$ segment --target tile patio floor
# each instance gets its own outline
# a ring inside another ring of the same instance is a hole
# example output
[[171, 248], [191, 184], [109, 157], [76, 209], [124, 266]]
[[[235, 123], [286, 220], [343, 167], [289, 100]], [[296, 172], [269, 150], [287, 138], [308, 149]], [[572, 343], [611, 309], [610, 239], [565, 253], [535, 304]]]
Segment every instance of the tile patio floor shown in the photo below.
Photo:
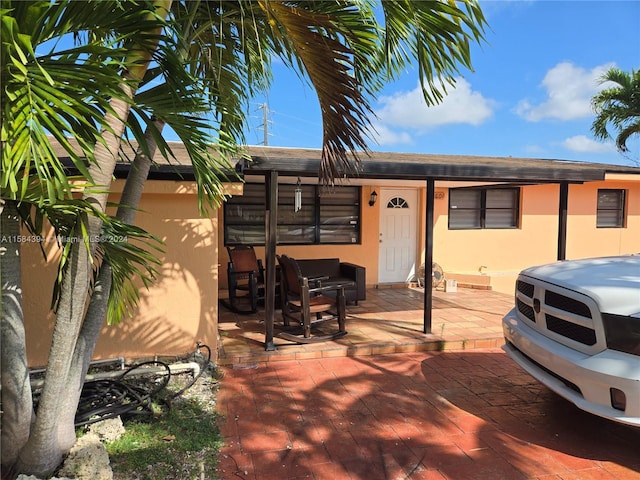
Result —
[[263, 363], [247, 368], [225, 368], [216, 404], [221, 418], [220, 428], [225, 440], [217, 475], [220, 480], [286, 480], [293, 479], [336, 480], [526, 480], [640, 480], [640, 429], [612, 423], [583, 412], [554, 394], [525, 374], [498, 348], [469, 350], [403, 353], [355, 357], [336, 357]]
[[[423, 334], [423, 290], [419, 288], [373, 288], [367, 290], [367, 300], [347, 306], [347, 335], [334, 341], [315, 344], [299, 345], [276, 338], [276, 352], [266, 352], [264, 348], [264, 311], [259, 309], [255, 315], [241, 315], [233, 313], [221, 305], [219, 312], [219, 328], [221, 339], [219, 365], [236, 365], [285, 360], [329, 357], [336, 356], [356, 356], [431, 350], [464, 349], [501, 346], [503, 341], [501, 322], [503, 316], [513, 306], [513, 296], [492, 291], [463, 288], [458, 288], [456, 292], [434, 291], [432, 327], [432, 334]], [[280, 311], [276, 309], [276, 323], [281, 321]]]
[[511, 297], [490, 292], [459, 289], [457, 293], [436, 292], [432, 337], [422, 335], [421, 291], [393, 289], [368, 292], [367, 301], [349, 309], [348, 334], [338, 342], [300, 347], [281, 342], [277, 351], [265, 354], [259, 316], [240, 318], [220, 312], [224, 354], [217, 408], [221, 415], [220, 428], [225, 441], [216, 478], [223, 480], [286, 480], [290, 479], [365, 480], [425, 479], [434, 480], [640, 480], [640, 429], [619, 425], [582, 412], [530, 378], [497, 347], [501, 342], [500, 317], [510, 308]]

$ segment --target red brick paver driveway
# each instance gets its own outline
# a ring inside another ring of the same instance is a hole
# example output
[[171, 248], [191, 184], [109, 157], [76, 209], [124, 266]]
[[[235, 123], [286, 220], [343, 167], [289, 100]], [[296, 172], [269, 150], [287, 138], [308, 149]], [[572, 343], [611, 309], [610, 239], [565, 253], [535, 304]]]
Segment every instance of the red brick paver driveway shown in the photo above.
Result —
[[246, 368], [227, 368], [218, 399], [218, 409], [223, 416], [221, 429], [226, 441], [218, 473], [220, 479], [359, 479], [363, 480], [394, 479], [482, 480], [519, 479], [567, 480], [640, 479], [640, 430], [609, 422], [581, 411], [540, 385], [522, 371], [498, 348], [480, 350], [402, 353], [364, 357], [346, 357], [277, 362]]

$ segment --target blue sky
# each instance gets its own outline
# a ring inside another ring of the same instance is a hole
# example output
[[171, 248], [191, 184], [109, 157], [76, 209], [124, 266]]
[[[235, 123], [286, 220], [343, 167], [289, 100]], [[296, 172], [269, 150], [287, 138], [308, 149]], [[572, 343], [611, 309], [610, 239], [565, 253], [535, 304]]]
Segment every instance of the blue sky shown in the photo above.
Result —
[[[417, 70], [408, 71], [396, 82], [387, 86], [373, 107], [378, 117], [373, 122], [379, 135], [369, 146], [374, 151], [548, 158], [640, 166], [640, 141], [637, 137], [628, 143], [632, 153], [624, 155], [617, 152], [613, 144], [596, 141], [589, 130], [594, 117], [590, 107], [590, 99], [598, 89], [598, 77], [613, 65], [628, 72], [640, 69], [640, 0], [611, 1], [480, 0], [489, 24], [485, 44], [473, 48], [472, 57], [474, 72], [464, 71], [441, 105], [429, 108], [424, 105], [418, 86]], [[251, 126], [247, 133], [247, 144], [262, 144], [264, 137], [262, 103], [268, 104], [268, 145], [319, 148], [321, 144], [321, 118], [314, 91], [280, 64], [274, 64], [274, 82], [268, 96], [254, 99], [251, 105]]]

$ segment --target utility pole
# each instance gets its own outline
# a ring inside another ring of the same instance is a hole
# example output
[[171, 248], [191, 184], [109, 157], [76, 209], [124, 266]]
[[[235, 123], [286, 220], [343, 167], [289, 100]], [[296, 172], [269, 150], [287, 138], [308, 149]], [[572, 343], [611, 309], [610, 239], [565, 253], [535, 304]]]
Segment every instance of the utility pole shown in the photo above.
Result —
[[261, 126], [260, 126], [263, 130], [263, 145], [268, 146], [268, 107], [267, 103], [262, 103], [259, 108], [262, 109], [263, 113], [263, 122]]

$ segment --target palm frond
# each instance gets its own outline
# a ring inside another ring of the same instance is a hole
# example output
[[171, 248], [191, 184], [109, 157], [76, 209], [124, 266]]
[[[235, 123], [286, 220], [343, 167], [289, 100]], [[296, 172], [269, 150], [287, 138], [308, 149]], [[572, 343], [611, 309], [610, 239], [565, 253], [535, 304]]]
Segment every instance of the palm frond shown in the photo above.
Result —
[[225, 196], [223, 182], [231, 180], [226, 176], [230, 172], [234, 172], [230, 157], [236, 154], [239, 148], [237, 138], [227, 134], [226, 129], [218, 128], [218, 138], [214, 137], [210, 133], [213, 129], [204, 114], [209, 111], [209, 106], [199, 93], [198, 89], [175, 83], [176, 77], [172, 77], [173, 81], [160, 84], [148, 90], [138, 93], [135, 98], [134, 114], [129, 119], [130, 130], [137, 141], [138, 147], [146, 147], [142, 150], [145, 155], [151, 155], [144, 136], [151, 135], [159, 153], [170, 163], [175, 163], [175, 158], [170, 146], [156, 127], [156, 119], [159, 119], [176, 133], [187, 152], [193, 169], [198, 189], [198, 207], [203, 214], [219, 204]]
[[454, 85], [454, 76], [459, 73], [461, 67], [472, 70], [471, 53], [471, 43], [481, 43], [484, 39], [485, 19], [479, 4], [476, 0], [452, 1], [420, 1], [402, 0], [391, 2], [381, 2], [384, 15], [384, 47], [382, 53], [389, 77], [394, 78], [416, 60], [424, 98], [428, 105], [438, 104], [446, 93], [446, 84]]
[[317, 94], [323, 119], [323, 150], [319, 176], [322, 183], [331, 184], [348, 172], [360, 167], [360, 152], [368, 151], [365, 135], [371, 125], [370, 117], [374, 115], [369, 103], [353, 74], [354, 70], [354, 51], [346, 41], [344, 35], [347, 31], [340, 31], [336, 26], [339, 20], [325, 12], [313, 10], [309, 7], [322, 8], [323, 2], [306, 4], [302, 2], [295, 6], [278, 2], [264, 2], [265, 8], [283, 47], [281, 54], [290, 65], [297, 65], [313, 85]]
[[139, 281], [146, 289], [154, 282], [158, 274], [158, 268], [162, 263], [157, 255], [164, 252], [161, 240], [143, 229], [120, 221], [112, 217], [103, 221], [101, 234], [98, 240], [97, 259], [94, 280], [105, 261], [109, 264], [112, 279], [107, 312], [107, 321], [109, 325], [119, 323], [125, 315], [132, 316], [139, 299]]
[[[111, 98], [126, 99], [120, 86], [123, 81], [121, 77], [123, 50], [113, 45], [123, 42], [131, 32], [118, 35], [114, 29], [109, 44], [102, 39], [68, 48], [64, 39], [83, 31], [88, 33], [96, 24], [95, 19], [103, 14], [119, 13], [108, 17], [113, 23], [104, 22], [113, 29], [123, 18], [129, 18], [129, 24], [135, 24], [132, 11], [123, 11], [121, 2], [75, 2], [64, 0], [59, 2], [11, 2], [10, 14], [2, 16], [2, 101], [0, 108], [2, 119], [2, 171], [0, 187], [5, 198], [20, 199], [25, 194], [30, 176], [34, 174], [49, 186], [44, 192], [50, 200], [57, 198], [69, 198], [73, 189], [67, 180], [65, 168], [51, 145], [51, 139], [55, 139], [78, 171], [89, 178], [86, 162], [93, 163], [93, 147], [100, 139], [100, 130], [110, 129], [104, 120]], [[74, 137], [77, 142], [72, 146], [67, 137]]]
[[605, 140], [613, 137], [608, 130], [609, 124], [618, 132], [615, 141], [617, 149], [621, 152], [629, 152], [626, 143], [631, 136], [640, 134], [640, 70], [628, 73], [614, 67], [608, 70], [600, 79], [601, 84], [610, 82], [615, 85], [603, 89], [592, 98], [592, 107], [596, 115], [591, 127], [592, 132], [597, 139]]
[[265, 92], [271, 82], [270, 57], [268, 53], [268, 26], [264, 17], [255, 16], [262, 11], [256, 7], [256, 2], [234, 1], [219, 2], [215, 1], [204, 1], [200, 2], [176, 2], [174, 13], [175, 26], [182, 34], [184, 61], [192, 75], [200, 79], [218, 130], [224, 135], [230, 138], [235, 138], [237, 143], [244, 143], [244, 127], [249, 99], [257, 92]]

